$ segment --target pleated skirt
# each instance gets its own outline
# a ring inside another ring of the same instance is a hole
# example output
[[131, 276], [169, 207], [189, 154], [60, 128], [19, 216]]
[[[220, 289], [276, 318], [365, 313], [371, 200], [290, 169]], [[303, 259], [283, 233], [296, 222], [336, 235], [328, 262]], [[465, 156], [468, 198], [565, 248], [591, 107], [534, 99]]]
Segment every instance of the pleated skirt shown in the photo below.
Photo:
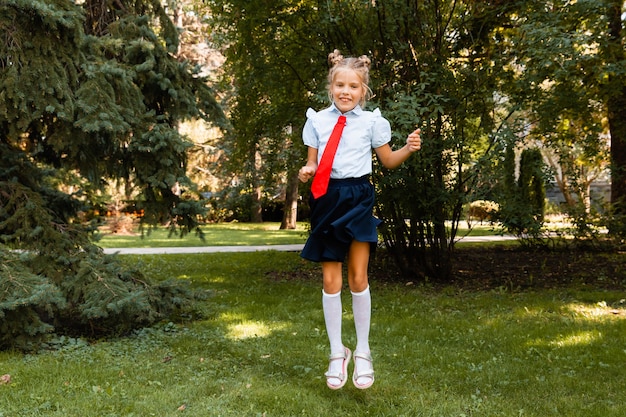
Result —
[[371, 250], [375, 249], [378, 239], [377, 227], [382, 222], [372, 215], [375, 201], [375, 194], [373, 185], [369, 182], [369, 175], [360, 178], [338, 179], [331, 179], [328, 188], [327, 194], [317, 199], [310, 196], [311, 220], [311, 232], [301, 253], [301, 257], [310, 261], [319, 262], [331, 261], [344, 262], [353, 240], [370, 243]]

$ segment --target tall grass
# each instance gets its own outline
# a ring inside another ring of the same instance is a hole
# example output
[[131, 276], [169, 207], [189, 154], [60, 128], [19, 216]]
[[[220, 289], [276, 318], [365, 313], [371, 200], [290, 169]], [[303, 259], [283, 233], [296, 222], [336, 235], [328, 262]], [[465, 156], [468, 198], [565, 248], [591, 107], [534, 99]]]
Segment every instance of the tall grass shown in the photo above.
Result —
[[[453, 288], [435, 289], [372, 281], [373, 317], [371, 340], [377, 379], [373, 387], [363, 392], [349, 384], [338, 392], [328, 390], [322, 377], [327, 365], [328, 344], [321, 309], [321, 286], [317, 269], [292, 253], [260, 252], [192, 255], [126, 256], [126, 262], [139, 263], [154, 278], [178, 277], [209, 293], [203, 319], [176, 324], [168, 323], [115, 340], [87, 341], [60, 337], [50, 350], [26, 355], [15, 352], [0, 353], [0, 374], [10, 374], [11, 382], [0, 386], [0, 416], [366, 416], [437, 416], [442, 417], [497, 416], [622, 417], [626, 409], [624, 367], [626, 356], [626, 307], [623, 293], [560, 289], [542, 292], [461, 292]], [[344, 342], [353, 349], [355, 341], [348, 290], [344, 291]]]

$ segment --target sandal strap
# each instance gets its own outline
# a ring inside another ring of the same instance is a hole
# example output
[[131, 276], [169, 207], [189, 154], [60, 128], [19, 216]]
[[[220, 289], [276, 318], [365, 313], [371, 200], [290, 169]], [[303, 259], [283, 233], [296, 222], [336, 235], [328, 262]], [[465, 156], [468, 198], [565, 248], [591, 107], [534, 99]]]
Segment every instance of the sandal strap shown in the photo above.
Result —
[[369, 377], [373, 378], [374, 374], [374, 370], [372, 369], [370, 369], [370, 370], [362, 372], [355, 372], [354, 375], [354, 379], [358, 379], [362, 377]]
[[323, 375], [328, 378], [337, 378], [341, 380], [342, 380], [347, 376], [342, 372], [332, 372], [328, 371]]
[[[370, 369], [365, 371], [359, 372], [355, 369], [354, 375], [354, 379], [357, 379], [363, 377], [369, 377], [373, 378], [374, 374], [374, 371], [372, 367], [370, 367]], [[363, 359], [369, 361], [371, 366], [373, 361], [371, 354], [366, 352], [354, 352], [353, 357]]]
[[[328, 387], [334, 390], [342, 388], [345, 384], [348, 378], [347, 375], [347, 369], [349, 360], [351, 356], [351, 352], [348, 348], [344, 347], [343, 352], [331, 354], [329, 357], [329, 361], [337, 360], [342, 359], [342, 366], [340, 371], [328, 371], [324, 374], [327, 379], [327, 383]], [[337, 385], [330, 384], [328, 380], [332, 378], [336, 378], [341, 382]]]
[[347, 358], [347, 353], [344, 348], [344, 351], [340, 353], [336, 353], [329, 355], [329, 361], [341, 359], [344, 360]]
[[371, 362], [373, 361], [371, 354], [366, 352], [354, 352], [353, 357], [356, 358], [360, 358], [368, 361]]

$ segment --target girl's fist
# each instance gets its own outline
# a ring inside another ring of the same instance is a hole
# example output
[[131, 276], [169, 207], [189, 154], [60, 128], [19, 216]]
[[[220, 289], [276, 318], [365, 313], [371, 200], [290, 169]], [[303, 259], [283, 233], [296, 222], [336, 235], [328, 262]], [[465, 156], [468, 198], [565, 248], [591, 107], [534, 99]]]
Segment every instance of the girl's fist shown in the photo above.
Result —
[[421, 135], [420, 137], [421, 130], [418, 128], [410, 134], [408, 135], [407, 140], [407, 144], [408, 148], [412, 153], [421, 149]]

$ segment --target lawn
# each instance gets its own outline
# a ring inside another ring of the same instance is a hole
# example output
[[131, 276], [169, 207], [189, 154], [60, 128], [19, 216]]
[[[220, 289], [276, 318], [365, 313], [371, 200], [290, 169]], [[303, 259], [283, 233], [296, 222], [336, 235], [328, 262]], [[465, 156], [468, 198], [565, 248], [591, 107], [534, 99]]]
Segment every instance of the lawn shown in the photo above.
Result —
[[[309, 225], [305, 222], [298, 223], [296, 230], [279, 230], [280, 223], [273, 222], [257, 223], [233, 223], [225, 223], [204, 225], [200, 228], [204, 234], [204, 241], [194, 232], [185, 235], [170, 236], [168, 229], [164, 227], [159, 227], [142, 234], [138, 229], [133, 234], [123, 234], [119, 235], [108, 233], [106, 227], [101, 228], [98, 235], [99, 239], [98, 245], [104, 248], [118, 248], [135, 247], [142, 248], [155, 247], [159, 248], [166, 247], [222, 246], [233, 246], [250, 245], [254, 246], [267, 245], [301, 244], [305, 242], [308, 235]], [[487, 236], [496, 234], [494, 227], [486, 224], [482, 225], [475, 224], [469, 230], [463, 221], [456, 237], [471, 236]]]
[[208, 246], [274, 245], [305, 243], [308, 233], [308, 223], [299, 223], [296, 230], [279, 230], [280, 223], [271, 222], [261, 223], [234, 223], [226, 223], [205, 225], [200, 228], [204, 234], [204, 241], [199, 237], [197, 233], [193, 232], [183, 236], [179, 235], [171, 236], [168, 229], [164, 227], [158, 227], [142, 234], [138, 229], [135, 233], [119, 235], [108, 233], [106, 228], [102, 228], [97, 236], [99, 237], [98, 245], [104, 248], [124, 248], [128, 247], [147, 248]]
[[[323, 376], [327, 363], [327, 342], [321, 310], [320, 282], [316, 267], [299, 259], [297, 253], [268, 252], [189, 255], [123, 256], [127, 262], [138, 263], [154, 278], [178, 277], [209, 293], [203, 319], [177, 324], [167, 323], [115, 340], [88, 341], [65, 338], [39, 354], [0, 353], [0, 375], [10, 375], [10, 383], [0, 385], [0, 416], [204, 416], [434, 416], [443, 417], [496, 416], [623, 417], [626, 409], [624, 367], [626, 356], [626, 303], [623, 290], [582, 290], [565, 286], [544, 290], [508, 291], [503, 289], [476, 291], [372, 281], [373, 317], [371, 340], [377, 379], [371, 390], [359, 391], [349, 383], [340, 392], [327, 389]], [[352, 348], [355, 343], [349, 292], [344, 290], [344, 342]]]

